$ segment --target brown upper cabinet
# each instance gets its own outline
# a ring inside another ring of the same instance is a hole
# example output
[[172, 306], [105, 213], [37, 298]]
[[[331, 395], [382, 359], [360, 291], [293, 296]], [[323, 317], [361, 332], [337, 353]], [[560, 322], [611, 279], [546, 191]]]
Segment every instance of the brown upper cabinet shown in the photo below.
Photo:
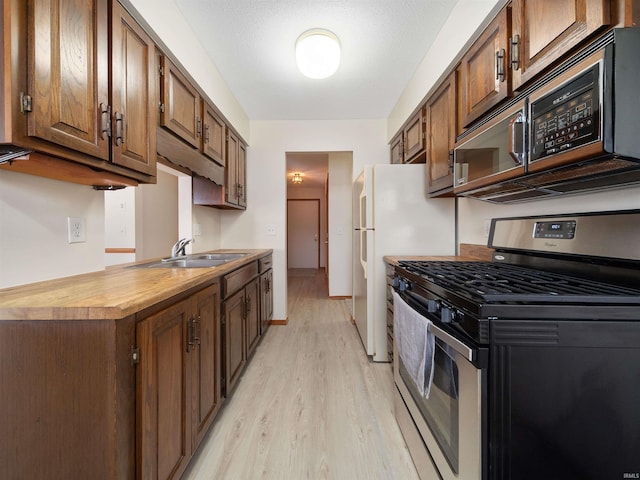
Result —
[[[155, 146], [149, 123], [152, 119], [151, 106], [155, 93], [150, 71], [153, 43], [115, 0], [91, 0], [84, 2], [68, 0], [34, 0], [27, 2], [11, 0], [3, 2], [2, 13], [5, 36], [3, 44], [4, 68], [0, 101], [5, 104], [5, 116], [1, 124], [0, 143], [9, 144], [44, 154], [49, 170], [45, 176], [84, 183], [74, 178], [89, 175], [100, 179], [103, 171], [112, 172], [116, 185], [127, 178], [142, 182], [155, 183]], [[20, 171], [38, 174], [38, 161], [22, 162]], [[57, 169], [50, 166], [50, 162], [60, 162]], [[79, 172], [80, 165], [92, 167]], [[116, 130], [120, 135], [116, 140]]]
[[425, 123], [424, 110], [422, 107], [409, 121], [403, 130], [404, 159], [404, 163], [410, 163], [422, 153], [424, 153], [425, 145]]
[[490, 109], [511, 95], [510, 70], [508, 66], [510, 23], [509, 7], [505, 7], [487, 27], [462, 58], [460, 66], [461, 98], [461, 108], [462, 124], [466, 127]]
[[403, 145], [403, 136], [401, 131], [392, 140], [390, 144], [390, 148], [391, 156], [390, 163], [395, 164], [402, 164], [404, 158]]
[[160, 124], [194, 148], [200, 148], [202, 124], [201, 115], [201, 100], [198, 91], [183, 74], [166, 56], [162, 55], [160, 59], [161, 90], [160, 111]]
[[156, 171], [156, 94], [156, 82], [154, 56], [155, 45], [152, 40], [119, 3], [114, 1], [112, 5], [112, 53], [111, 57], [112, 73], [112, 162], [153, 176]]
[[92, 0], [85, 2], [77, 2], [69, 0], [33, 0], [28, 3], [27, 31], [29, 40], [27, 54], [27, 88], [22, 96], [22, 109], [27, 115], [27, 135], [34, 138], [34, 146], [45, 149], [40, 140], [81, 152], [106, 161], [109, 157], [109, 132], [108, 47], [108, 0]]
[[175, 65], [165, 56], [161, 54], [160, 59], [161, 90], [160, 109], [160, 124], [173, 133], [193, 148], [198, 150], [211, 160], [224, 167], [225, 163], [225, 123], [220, 116], [210, 104], [200, 96], [197, 89]]
[[509, 61], [512, 71], [512, 84], [514, 91], [528, 82], [545, 68], [559, 59], [570, 50], [611, 22], [610, 1], [604, 0], [512, 0], [512, 24], [511, 51]]
[[421, 107], [405, 124], [403, 128], [391, 142], [391, 163], [417, 163], [424, 162], [425, 142], [425, 120], [424, 107]]
[[231, 131], [227, 129], [227, 156], [225, 180], [225, 200], [227, 205], [242, 208], [246, 207], [246, 147], [238, 137]]
[[456, 72], [452, 72], [427, 101], [425, 109], [426, 115], [426, 152], [427, 174], [427, 193], [432, 194], [453, 187], [453, 152], [456, 136], [457, 113], [456, 108]]
[[203, 101], [203, 125], [202, 150], [205, 155], [222, 166], [225, 166], [226, 148], [225, 123], [215, 111], [207, 102]]

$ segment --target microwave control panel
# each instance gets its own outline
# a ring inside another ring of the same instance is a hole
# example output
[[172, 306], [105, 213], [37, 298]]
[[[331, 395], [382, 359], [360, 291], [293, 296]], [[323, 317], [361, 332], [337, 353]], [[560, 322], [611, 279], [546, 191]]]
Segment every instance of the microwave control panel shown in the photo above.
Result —
[[569, 83], [531, 104], [532, 122], [532, 129], [531, 162], [597, 140], [599, 136], [599, 102], [598, 91], [596, 87], [598, 64]]

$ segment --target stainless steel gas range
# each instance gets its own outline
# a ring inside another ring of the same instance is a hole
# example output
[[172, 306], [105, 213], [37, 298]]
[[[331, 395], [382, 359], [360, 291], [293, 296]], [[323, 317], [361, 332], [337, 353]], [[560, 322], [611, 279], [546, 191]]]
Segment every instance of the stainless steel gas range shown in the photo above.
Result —
[[609, 479], [640, 478], [640, 210], [584, 214], [492, 219], [488, 246], [494, 249], [493, 262], [401, 262], [395, 269], [394, 291], [396, 415], [421, 477], [470, 480]]

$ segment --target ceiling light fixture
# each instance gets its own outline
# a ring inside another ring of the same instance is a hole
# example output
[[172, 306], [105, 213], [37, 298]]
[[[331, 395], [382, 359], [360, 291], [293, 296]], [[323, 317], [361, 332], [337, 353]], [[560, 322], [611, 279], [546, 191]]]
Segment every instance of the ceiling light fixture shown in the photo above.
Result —
[[301, 175], [302, 174], [297, 172], [293, 174], [292, 181], [293, 184], [301, 184], [303, 180]]
[[322, 29], [313, 29], [305, 32], [299, 36], [296, 42], [296, 60], [298, 68], [305, 76], [315, 79], [322, 79], [331, 76], [337, 69], [340, 63], [340, 43], [338, 37], [330, 31]]

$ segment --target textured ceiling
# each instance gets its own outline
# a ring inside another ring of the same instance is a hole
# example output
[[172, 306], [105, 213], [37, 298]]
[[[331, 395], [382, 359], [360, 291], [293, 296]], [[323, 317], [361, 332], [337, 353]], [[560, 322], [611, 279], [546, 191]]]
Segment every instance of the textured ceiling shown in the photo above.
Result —
[[[174, 0], [177, 4], [233, 93], [251, 120], [278, 120], [386, 118], [389, 114], [457, 0]], [[335, 75], [322, 81], [305, 78], [295, 67], [295, 41], [300, 34], [311, 28], [324, 28], [332, 31], [340, 38], [342, 49], [341, 65]]]

